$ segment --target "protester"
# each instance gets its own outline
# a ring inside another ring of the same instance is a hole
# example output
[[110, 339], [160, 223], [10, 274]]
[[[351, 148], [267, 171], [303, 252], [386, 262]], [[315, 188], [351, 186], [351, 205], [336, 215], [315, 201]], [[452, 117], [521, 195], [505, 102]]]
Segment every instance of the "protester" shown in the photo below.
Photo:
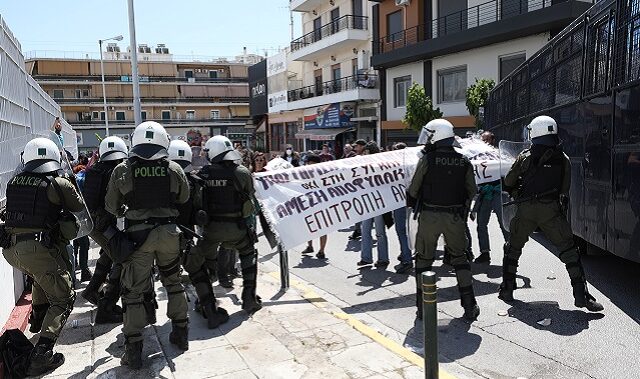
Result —
[[[362, 242], [361, 255], [361, 260], [356, 264], [359, 266], [373, 265], [372, 248], [373, 243], [371, 235], [372, 228], [375, 226], [375, 231], [377, 242], [377, 249], [378, 259], [375, 265], [376, 267], [385, 268], [389, 265], [388, 250], [388, 243], [386, 233], [386, 226], [383, 215], [380, 215], [373, 218], [361, 221]], [[363, 148], [363, 154], [368, 155], [378, 153], [381, 151], [375, 142], [371, 141]]]
[[349, 158], [354, 157], [357, 155], [353, 149], [352, 145], [350, 144], [345, 144], [344, 148], [343, 149], [343, 159], [345, 158]]
[[235, 144], [235, 150], [239, 152], [242, 158], [240, 163], [248, 169], [251, 170], [251, 165], [253, 152], [248, 148], [244, 146], [241, 142], [239, 142]]
[[288, 144], [284, 152], [281, 157], [295, 167], [298, 167], [300, 164], [300, 157], [299, 153], [294, 151], [292, 146]]
[[[321, 161], [321, 162], [325, 162], [334, 160], [335, 158], [330, 152], [329, 146], [326, 144], [322, 144], [322, 149], [319, 155], [318, 155]], [[308, 162], [308, 157], [307, 160]]]
[[252, 172], [256, 173], [257, 172], [263, 172], [267, 171], [266, 168], [267, 161], [266, 156], [263, 152], [256, 152], [253, 154], [252, 171]]
[[[327, 235], [325, 235], [320, 237], [320, 246], [316, 256], [319, 259], [326, 259], [325, 253], [325, 249], [327, 242]], [[312, 154], [307, 156], [307, 165], [311, 165], [323, 162], [322, 161], [322, 158], [316, 154]], [[314, 252], [313, 241], [308, 241], [308, 245], [306, 249], [301, 254], [310, 254]]]
[[[475, 259], [474, 263], [490, 263], [491, 259], [490, 254], [490, 243], [488, 231], [488, 224], [492, 212], [496, 214], [505, 242], [509, 241], [509, 233], [505, 228], [503, 224], [502, 213], [502, 188], [500, 180], [495, 181], [486, 183], [479, 185], [478, 193], [471, 215], [472, 220], [477, 217], [477, 232], [480, 251], [480, 255]], [[492, 132], [486, 131], [481, 136], [482, 141], [493, 147], [496, 138]]]
[[355, 141], [355, 142], [352, 146], [355, 153], [355, 155], [363, 155], [363, 152], [365, 147], [367, 143], [366, 141], [362, 139], [359, 139]]
[[[84, 236], [73, 240], [74, 258], [81, 271], [81, 275], [80, 282], [90, 281], [92, 276], [88, 266], [88, 254], [90, 246], [90, 241], [88, 236]], [[78, 163], [73, 169], [79, 189], [80, 189], [81, 193], [84, 191], [84, 185], [85, 169], [88, 163], [88, 158], [83, 154], [79, 154]], [[76, 280], [75, 271], [72, 275], [72, 279]]]
[[[393, 218], [396, 232], [400, 246], [400, 255], [398, 256], [399, 264], [393, 268], [400, 274], [409, 272], [413, 267], [412, 255], [409, 246], [409, 241], [407, 233], [407, 208], [404, 206], [393, 211]], [[405, 143], [398, 143], [392, 146], [392, 150], [401, 150], [407, 147]]]
[[[365, 147], [367, 143], [362, 139], [357, 139], [359, 140], [356, 140], [353, 146], [352, 145], [354, 152], [354, 156], [361, 155], [363, 154], [364, 150]], [[354, 231], [353, 232], [349, 237], [350, 240], [356, 240], [361, 238], [361, 223], [356, 223], [354, 227]]]

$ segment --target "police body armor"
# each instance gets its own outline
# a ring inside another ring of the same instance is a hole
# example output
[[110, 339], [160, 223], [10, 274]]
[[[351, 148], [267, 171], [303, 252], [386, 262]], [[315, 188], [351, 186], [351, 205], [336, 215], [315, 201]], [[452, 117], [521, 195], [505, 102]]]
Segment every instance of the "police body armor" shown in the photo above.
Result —
[[240, 189], [236, 187], [235, 164], [222, 163], [220, 164], [214, 164], [204, 167], [201, 172], [201, 176], [205, 184], [205, 188], [204, 195], [209, 216], [214, 218], [219, 215], [237, 214], [240, 219], [243, 207], [243, 201], [240, 193]]
[[105, 198], [109, 181], [112, 173], [118, 161], [109, 161], [107, 162], [99, 162], [86, 170], [83, 195], [88, 211], [93, 212], [99, 209], [104, 209], [105, 203]]
[[[527, 170], [522, 177], [522, 186], [518, 194], [518, 198], [522, 198], [535, 197], [541, 194], [549, 194], [543, 198], [558, 198], [563, 181], [564, 173], [565, 158], [564, 154], [560, 148], [552, 148], [547, 147], [542, 151], [537, 151], [535, 144], [531, 151], [531, 155], [528, 159], [532, 160], [531, 161]], [[551, 156], [540, 163], [544, 154], [551, 154]], [[552, 152], [547, 153], [551, 148]]]
[[134, 210], [142, 209], [165, 208], [175, 208], [175, 194], [171, 193], [171, 185], [169, 169], [169, 161], [165, 159], [149, 161], [136, 158], [130, 158], [130, 163], [133, 185], [133, 190], [125, 196], [128, 208]]
[[193, 204], [194, 196], [194, 192], [197, 188], [196, 178], [191, 173], [187, 173], [186, 176], [189, 187], [190, 197], [188, 201], [182, 204], [179, 204], [176, 206], [179, 213], [176, 223], [179, 225], [190, 227], [196, 224], [195, 221], [194, 208]]
[[53, 177], [29, 172], [24, 172], [16, 176], [10, 180], [7, 186], [6, 215], [6, 227], [45, 229], [49, 228], [58, 222], [63, 206], [54, 204], [48, 198], [47, 193], [49, 185], [52, 185]]
[[427, 159], [428, 169], [421, 186], [423, 203], [427, 205], [441, 207], [460, 207], [464, 206], [467, 200], [466, 185], [465, 187], [466, 176], [470, 163], [464, 156], [451, 148], [446, 150], [439, 149], [428, 153], [423, 159]]

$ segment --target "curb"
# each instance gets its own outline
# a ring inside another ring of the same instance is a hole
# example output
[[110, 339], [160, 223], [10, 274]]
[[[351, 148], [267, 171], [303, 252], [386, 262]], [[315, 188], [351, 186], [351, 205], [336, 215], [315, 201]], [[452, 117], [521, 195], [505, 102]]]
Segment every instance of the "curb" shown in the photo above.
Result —
[[[7, 321], [1, 330], [0, 335], [4, 334], [5, 331], [9, 329], [18, 329], [24, 332], [28, 324], [28, 321], [31, 310], [31, 293], [25, 291], [19, 299], [12, 311]], [[0, 378], [4, 378], [4, 366], [2, 362], [0, 362]]]

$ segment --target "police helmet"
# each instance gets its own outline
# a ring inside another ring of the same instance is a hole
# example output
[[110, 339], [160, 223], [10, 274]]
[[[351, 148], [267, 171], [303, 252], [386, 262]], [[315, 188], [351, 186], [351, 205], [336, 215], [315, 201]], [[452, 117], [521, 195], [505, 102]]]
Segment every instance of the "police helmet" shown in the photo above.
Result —
[[239, 152], [234, 149], [230, 140], [226, 137], [221, 135], [211, 137], [206, 143], [205, 148], [207, 152], [209, 160], [213, 163], [223, 161], [237, 161], [243, 159]]
[[128, 149], [126, 143], [120, 138], [115, 136], [111, 136], [106, 138], [101, 141], [99, 148], [100, 161], [113, 161], [117, 160], [126, 159], [128, 155]]
[[45, 138], [35, 138], [27, 143], [22, 154], [22, 160], [24, 164], [24, 171], [36, 173], [47, 173], [56, 171], [61, 169], [61, 156], [57, 145], [52, 140]]
[[453, 138], [455, 137], [453, 125], [449, 121], [442, 119], [436, 119], [429, 122], [423, 127], [417, 143], [420, 145], [427, 144], [434, 144], [439, 141], [449, 138]]
[[152, 121], [145, 121], [136, 127], [132, 136], [132, 147], [130, 152], [132, 156], [136, 156], [146, 160], [155, 160], [169, 156], [167, 150], [170, 143], [170, 138], [164, 127], [159, 123]]
[[551, 117], [543, 115], [544, 116], [539, 116], [533, 119], [527, 127], [529, 133], [529, 137], [532, 143], [541, 145], [554, 146], [559, 143], [557, 122]]
[[174, 140], [170, 142], [168, 151], [169, 159], [176, 162], [182, 167], [185, 172], [190, 172], [194, 169], [191, 165], [192, 161], [192, 152], [191, 148], [187, 142], [180, 140]]

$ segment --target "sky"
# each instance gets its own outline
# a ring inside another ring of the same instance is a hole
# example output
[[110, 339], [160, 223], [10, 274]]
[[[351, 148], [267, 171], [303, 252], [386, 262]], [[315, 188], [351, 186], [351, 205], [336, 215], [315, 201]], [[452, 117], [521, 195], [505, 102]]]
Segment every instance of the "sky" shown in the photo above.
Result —
[[[289, 0], [134, 0], [137, 44], [145, 43], [152, 47], [160, 43], [166, 44], [172, 54], [180, 55], [233, 56], [241, 54], [244, 46], [249, 52], [265, 55], [265, 48], [270, 56], [276, 54], [278, 49], [287, 46], [291, 40]], [[129, 33], [127, 0], [0, 0], [0, 14], [21, 44], [23, 52], [39, 50], [90, 52], [99, 53], [98, 40], [123, 34], [124, 38], [119, 44], [123, 52], [129, 44]], [[299, 15], [294, 14], [296, 39], [299, 35]]]

